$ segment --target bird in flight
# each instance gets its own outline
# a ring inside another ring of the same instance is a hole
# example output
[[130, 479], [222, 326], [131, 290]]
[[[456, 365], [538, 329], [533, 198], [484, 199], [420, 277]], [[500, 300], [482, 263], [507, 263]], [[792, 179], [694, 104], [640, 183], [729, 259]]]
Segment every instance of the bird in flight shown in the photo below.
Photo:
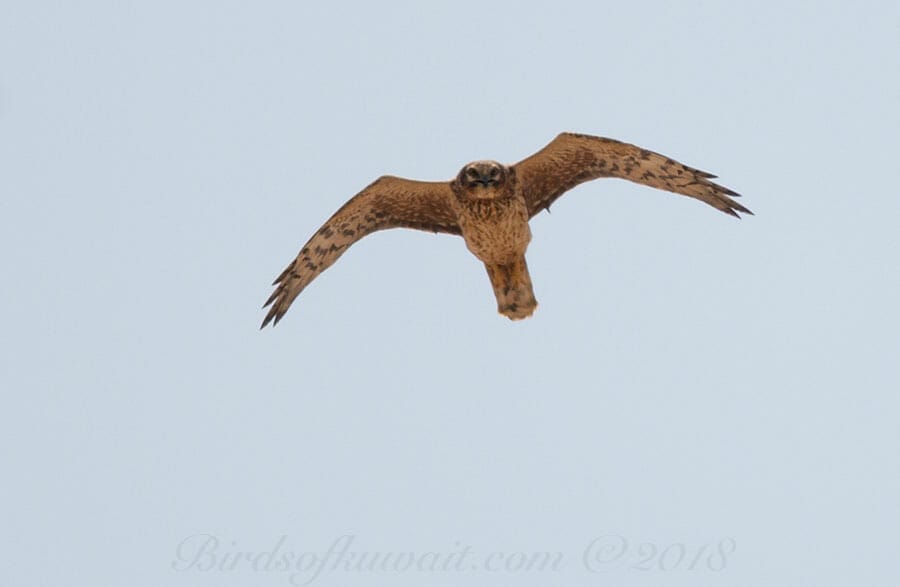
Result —
[[276, 288], [263, 307], [270, 307], [260, 327], [279, 323], [297, 296], [320, 274], [334, 263], [353, 243], [376, 231], [392, 228], [408, 228], [462, 236], [468, 249], [485, 265], [497, 301], [499, 313], [515, 321], [531, 316], [537, 306], [525, 257], [526, 250], [531, 238], [529, 220], [566, 192], [581, 183], [598, 178], [619, 178], [698, 199], [729, 215], [753, 213], [734, 200], [739, 194], [712, 181], [715, 175], [689, 167], [666, 156], [618, 140], [581, 134], [562, 133], [540, 151], [513, 165], [506, 165], [493, 161], [476, 161], [465, 165], [453, 180], [436, 182], [412, 180], [393, 176], [382, 176], [345, 203], [307, 242], [296, 257], [273, 283]]

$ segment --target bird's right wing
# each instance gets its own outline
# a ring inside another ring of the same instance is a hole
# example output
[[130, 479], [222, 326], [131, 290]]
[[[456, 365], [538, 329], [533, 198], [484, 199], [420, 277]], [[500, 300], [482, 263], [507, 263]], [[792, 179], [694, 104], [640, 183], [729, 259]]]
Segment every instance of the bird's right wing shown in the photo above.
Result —
[[278, 323], [293, 301], [308, 284], [338, 259], [351, 245], [365, 236], [379, 230], [402, 227], [428, 231], [461, 234], [451, 202], [453, 196], [449, 182], [428, 182], [411, 180], [390, 176], [383, 176], [364, 189], [345, 204], [309, 239], [296, 258], [272, 284], [277, 287], [263, 307], [271, 306], [262, 324], [261, 329], [271, 322]]

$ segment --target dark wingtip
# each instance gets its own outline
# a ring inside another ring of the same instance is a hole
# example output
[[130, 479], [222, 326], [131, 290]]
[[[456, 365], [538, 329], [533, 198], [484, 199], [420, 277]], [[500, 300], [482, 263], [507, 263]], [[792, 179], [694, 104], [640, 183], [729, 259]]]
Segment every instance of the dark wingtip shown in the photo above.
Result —
[[289, 264], [279, 275], [272, 283], [272, 287], [273, 286], [280, 284], [292, 269], [295, 265], [296, 261]]
[[732, 201], [730, 204], [731, 207], [743, 213], [753, 215], [752, 211], [742, 205]]
[[[274, 320], [273, 326], [277, 324], [280, 318], [277, 306], [270, 309], [264, 319], [260, 327], [260, 331], [261, 330]], [[267, 304], [271, 302], [267, 302]]]
[[264, 304], [262, 308], [265, 308], [272, 304], [278, 296], [279, 292], [280, 294], [280, 289], [274, 291]]
[[723, 211], [739, 219], [742, 218], [735, 210], [736, 210], [744, 214], [753, 216], [754, 214], [752, 211], [742, 206], [736, 204], [732, 204], [732, 208]]

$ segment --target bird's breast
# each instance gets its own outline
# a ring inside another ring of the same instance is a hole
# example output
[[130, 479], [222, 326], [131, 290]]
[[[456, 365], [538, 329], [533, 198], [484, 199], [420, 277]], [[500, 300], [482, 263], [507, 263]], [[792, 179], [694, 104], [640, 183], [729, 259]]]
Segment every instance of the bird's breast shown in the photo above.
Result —
[[478, 200], [467, 203], [460, 212], [459, 224], [467, 246], [472, 253], [485, 263], [494, 264], [508, 263], [524, 254], [531, 239], [527, 208], [524, 201], [518, 198], [497, 200]]

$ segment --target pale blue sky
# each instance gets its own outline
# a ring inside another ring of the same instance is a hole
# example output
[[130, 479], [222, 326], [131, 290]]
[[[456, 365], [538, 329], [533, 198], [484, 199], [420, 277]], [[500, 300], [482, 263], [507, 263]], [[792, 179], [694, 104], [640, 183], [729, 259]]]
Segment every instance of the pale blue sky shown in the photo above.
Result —
[[[632, 3], [320, 2], [5, 2], [0, 5], [0, 238], [4, 252], [2, 514], [5, 585], [504, 585], [894, 585], [900, 517], [898, 330], [900, 326], [896, 173], [900, 124], [900, 9], [893, 2]], [[410, 231], [381, 232], [358, 244], [305, 291], [276, 330], [257, 331], [270, 283], [315, 229], [348, 198], [381, 174], [446, 180], [470, 159], [518, 161], [564, 130], [614, 136], [716, 173], [758, 215], [737, 221], [693, 200], [610, 179], [580, 186], [535, 220], [528, 258], [540, 307], [532, 320], [514, 324], [499, 316], [484, 269], [457, 238]], [[283, 551], [323, 553], [341, 536], [352, 535], [354, 552], [448, 552], [470, 547], [465, 571], [354, 572], [208, 571], [177, 561], [197, 544], [197, 535], [214, 535], [225, 552], [270, 550], [284, 534]], [[561, 567], [541, 572], [487, 571], [487, 554], [562, 552]], [[629, 546], [601, 575], [585, 568], [585, 550], [601, 536], [620, 536]], [[724, 569], [711, 572], [709, 555], [724, 547]]]

